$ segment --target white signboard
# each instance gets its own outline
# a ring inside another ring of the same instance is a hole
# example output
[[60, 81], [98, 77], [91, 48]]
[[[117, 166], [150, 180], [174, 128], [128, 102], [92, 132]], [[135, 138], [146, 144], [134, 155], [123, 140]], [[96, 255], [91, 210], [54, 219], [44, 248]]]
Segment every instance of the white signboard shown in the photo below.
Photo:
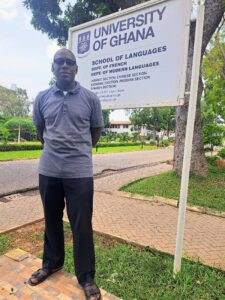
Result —
[[103, 109], [131, 108], [140, 107], [169, 106], [175, 106], [183, 104], [188, 44], [191, 4], [191, 0], [161, 0], [148, 2], [114, 14], [74, 27], [69, 29], [69, 47], [76, 56], [78, 67], [78, 71], [77, 80], [85, 87], [97, 94], [101, 101]]

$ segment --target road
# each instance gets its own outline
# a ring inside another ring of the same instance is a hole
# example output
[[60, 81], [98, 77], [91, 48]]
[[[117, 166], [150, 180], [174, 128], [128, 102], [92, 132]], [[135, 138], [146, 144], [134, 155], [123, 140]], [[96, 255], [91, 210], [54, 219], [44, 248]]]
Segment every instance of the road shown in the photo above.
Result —
[[[166, 149], [160, 149], [148, 151], [141, 151], [121, 153], [107, 154], [102, 154], [94, 155], [93, 158], [94, 174], [96, 175], [101, 173], [107, 170], [118, 170], [131, 167], [144, 165], [153, 163], [161, 161], [171, 160], [173, 155], [173, 148], [168, 148]], [[38, 159], [33, 159], [31, 160], [9, 161], [0, 163], [0, 195], [4, 195], [24, 190], [35, 188], [38, 186], [38, 180], [37, 171]]]

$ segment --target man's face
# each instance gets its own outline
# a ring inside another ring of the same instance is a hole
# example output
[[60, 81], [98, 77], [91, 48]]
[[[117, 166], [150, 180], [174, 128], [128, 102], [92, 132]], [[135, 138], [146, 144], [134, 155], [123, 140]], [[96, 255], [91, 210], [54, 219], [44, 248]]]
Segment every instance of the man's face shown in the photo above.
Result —
[[72, 53], [65, 49], [61, 49], [63, 50], [60, 50], [55, 54], [54, 59], [52, 66], [52, 71], [54, 74], [56, 78], [58, 83], [62, 85], [67, 85], [73, 82], [75, 78], [75, 76], [77, 72], [77, 68], [76, 61]]

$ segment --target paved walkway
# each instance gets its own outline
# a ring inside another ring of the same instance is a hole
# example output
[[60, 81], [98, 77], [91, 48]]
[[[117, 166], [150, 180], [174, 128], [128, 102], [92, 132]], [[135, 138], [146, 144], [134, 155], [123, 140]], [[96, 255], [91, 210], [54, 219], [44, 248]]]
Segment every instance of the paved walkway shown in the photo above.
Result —
[[[94, 215], [93, 220], [94, 230], [115, 237], [131, 242], [150, 247], [167, 253], [174, 254], [178, 209], [158, 201], [148, 201], [133, 199], [121, 196], [116, 192], [120, 186], [134, 180], [171, 169], [171, 165], [161, 164], [152, 167], [144, 168], [116, 174], [96, 179], [95, 185]], [[225, 218], [223, 218], [187, 211], [186, 216], [186, 222], [184, 242], [184, 256], [199, 260], [208, 265], [217, 267], [225, 270]], [[4, 203], [0, 202], [0, 232], [11, 230], [11, 229], [42, 218], [42, 211], [39, 196], [30, 194], [25, 196], [19, 195], [13, 200]]]
[[[5, 255], [0, 257], [0, 300], [13, 300], [17, 299], [26, 300], [85, 300], [84, 294], [75, 277], [70, 275], [66, 272], [60, 271], [51, 276], [44, 282], [37, 286], [31, 286], [27, 284], [27, 280], [32, 272], [36, 271], [37, 269], [41, 267], [41, 260], [32, 255], [19, 249], [12, 250]], [[118, 300], [120, 299], [102, 290], [101, 291], [103, 300]]]

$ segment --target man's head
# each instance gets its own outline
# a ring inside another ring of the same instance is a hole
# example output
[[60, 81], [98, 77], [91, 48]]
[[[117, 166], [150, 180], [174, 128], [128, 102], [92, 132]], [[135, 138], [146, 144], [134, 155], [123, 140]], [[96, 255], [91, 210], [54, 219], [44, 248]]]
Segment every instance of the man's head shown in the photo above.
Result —
[[74, 83], [75, 76], [77, 72], [78, 68], [76, 62], [75, 56], [74, 55], [70, 50], [63, 48], [62, 48], [55, 53], [54, 58], [52, 65], [52, 71], [56, 78], [58, 86], [61, 88], [65, 88], [66, 91], [68, 87], [71, 87]]

